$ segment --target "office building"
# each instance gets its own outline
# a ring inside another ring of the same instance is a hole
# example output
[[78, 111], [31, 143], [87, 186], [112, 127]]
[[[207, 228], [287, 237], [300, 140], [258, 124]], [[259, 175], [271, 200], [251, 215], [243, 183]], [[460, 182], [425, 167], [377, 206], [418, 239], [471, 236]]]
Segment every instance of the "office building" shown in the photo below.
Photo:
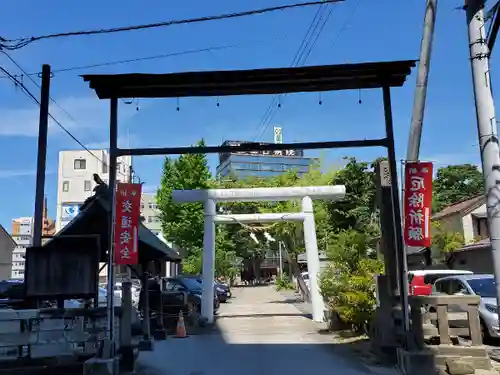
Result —
[[[61, 151], [59, 155], [58, 178], [57, 206], [56, 215], [56, 230], [58, 231], [68, 224], [72, 219], [78, 215], [79, 209], [83, 203], [89, 196], [93, 195], [93, 190], [96, 185], [93, 178], [93, 174], [98, 174], [103, 181], [107, 183], [109, 176], [109, 156], [107, 150], [91, 150], [92, 154], [85, 150], [73, 150], [69, 151]], [[127, 182], [129, 179], [131, 163], [131, 156], [127, 156], [118, 158], [117, 167], [117, 182]]]
[[[310, 167], [317, 159], [305, 157], [303, 150], [282, 150], [278, 151], [258, 151], [231, 153], [223, 153], [219, 154], [219, 164], [216, 169], [217, 178], [226, 178], [230, 177], [239, 178], [243, 178], [252, 176], [259, 177], [269, 177], [278, 175], [291, 170], [297, 171], [300, 174], [307, 173]], [[221, 146], [237, 146], [243, 144], [253, 142], [239, 141], [224, 141]], [[259, 142], [261, 144], [267, 144], [269, 143]]]
[[[16, 244], [11, 257], [12, 266], [11, 279], [23, 279], [24, 277], [26, 248], [33, 246], [34, 217], [22, 217], [12, 220], [11, 236], [15, 243]], [[42, 236], [47, 238], [42, 238], [42, 244], [46, 241], [55, 234], [55, 223], [52, 219], [48, 217], [47, 202], [45, 198], [43, 207], [42, 230]]]
[[13, 251], [12, 260], [12, 268], [11, 279], [24, 279], [25, 259], [26, 249], [32, 245], [33, 241], [33, 217], [22, 217], [12, 220], [12, 227], [11, 236], [16, 244], [16, 245]]
[[141, 198], [141, 215], [143, 218], [143, 224], [152, 232], [156, 235], [160, 235], [161, 231], [160, 213], [157, 206], [156, 199], [156, 193], [144, 193], [143, 191]]

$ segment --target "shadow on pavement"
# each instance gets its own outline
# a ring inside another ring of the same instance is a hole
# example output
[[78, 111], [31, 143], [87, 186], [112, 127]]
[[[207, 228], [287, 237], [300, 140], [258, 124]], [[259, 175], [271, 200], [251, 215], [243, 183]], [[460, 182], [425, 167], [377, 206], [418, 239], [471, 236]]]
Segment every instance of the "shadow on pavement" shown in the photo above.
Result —
[[[320, 334], [312, 321], [292, 304], [276, 302], [280, 297], [278, 292], [269, 286], [267, 290], [263, 288], [243, 288], [231, 304], [221, 306], [220, 315], [213, 326], [181, 340], [170, 336], [165, 341], [155, 342], [154, 351], [140, 353], [137, 369], [137, 375], [221, 375], [225, 374], [252, 375], [262, 374], [271, 375], [302, 375], [306, 374], [323, 375], [368, 375], [374, 373], [360, 360], [366, 350], [367, 341], [335, 343], [331, 334]], [[377, 374], [388, 375], [397, 374], [391, 369], [383, 369]], [[372, 360], [372, 364], [377, 366], [376, 360]]]
[[[141, 352], [137, 370], [137, 375], [219, 375], [227, 373], [235, 373], [239, 375], [254, 375], [258, 374], [275, 375], [303, 375], [307, 373], [318, 375], [367, 375], [375, 373], [366, 366], [387, 366], [374, 356], [367, 356], [366, 346], [370, 344], [365, 339], [354, 342], [334, 343], [331, 339], [321, 343], [308, 339], [307, 335], [298, 335], [294, 343], [288, 343], [290, 336], [296, 336], [293, 332], [285, 333], [271, 337], [266, 336], [265, 329], [255, 331], [250, 327], [245, 327], [251, 331], [234, 338], [226, 337], [219, 326], [222, 320], [240, 320], [241, 316], [232, 316], [218, 319], [214, 326], [200, 334], [178, 339], [171, 336], [165, 341], [155, 342], [154, 352]], [[380, 374], [387, 375], [397, 374], [392, 369], [381, 369]], [[284, 315], [266, 314], [260, 318], [276, 318]], [[260, 316], [248, 314], [242, 318], [252, 318]]]

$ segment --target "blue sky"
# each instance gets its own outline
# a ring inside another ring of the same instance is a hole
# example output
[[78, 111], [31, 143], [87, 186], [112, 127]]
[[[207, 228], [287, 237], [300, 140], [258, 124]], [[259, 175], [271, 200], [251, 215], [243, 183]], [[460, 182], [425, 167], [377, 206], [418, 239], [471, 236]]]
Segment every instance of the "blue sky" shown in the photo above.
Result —
[[[56, 73], [51, 84], [51, 95], [76, 122], [55, 106], [50, 107], [52, 114], [86, 145], [107, 147], [108, 103], [100, 102], [78, 75], [86, 73], [167, 72], [289, 66], [316, 12], [314, 7], [236, 19], [117, 34], [64, 38], [37, 42], [10, 54], [28, 71], [37, 73], [46, 62], [56, 69], [233, 44], [239, 47], [90, 69]], [[438, 167], [452, 163], [479, 162], [479, 156], [464, 12], [456, 9], [463, 1], [440, 2], [420, 158], [435, 161]], [[217, 144], [226, 139], [253, 139], [258, 132], [258, 126], [271, 100], [270, 96], [221, 97], [218, 108], [216, 98], [180, 99], [180, 111], [176, 111], [177, 100], [142, 100], [132, 105], [120, 104], [120, 145], [125, 146], [129, 141], [132, 147], [190, 145], [203, 137], [210, 144]], [[0, 13], [1, 37], [16, 38], [72, 30], [112, 27], [240, 11], [289, 3], [284, 0], [260, 0], [233, 2], [214, 0], [208, 2], [191, 0], [173, 1], [89, 0], [85, 2], [18, 0], [4, 3]], [[329, 21], [306, 62], [310, 65], [363, 62], [368, 61], [418, 59], [425, 0], [348, 0], [330, 6], [334, 8]], [[319, 95], [314, 93], [289, 95], [281, 101], [281, 107], [260, 140], [271, 140], [273, 125], [283, 126], [284, 141], [308, 141], [370, 138], [382, 136], [384, 129], [380, 92], [361, 92], [362, 104], [358, 104], [358, 91], [324, 93], [319, 106]], [[0, 224], [10, 229], [11, 218], [32, 215], [34, 204], [38, 108], [8, 80], [0, 79]], [[406, 148], [416, 74], [415, 70], [404, 87], [393, 91], [393, 109], [398, 159], [403, 158]], [[55, 215], [58, 151], [80, 147], [54, 125], [49, 134], [46, 187], [50, 216]], [[160, 180], [162, 157], [134, 158], [134, 167], [151, 190]], [[342, 156], [353, 156], [369, 161], [384, 153], [383, 149], [359, 150], [335, 150], [321, 153], [329, 163], [338, 163]], [[0, 65], [14, 74], [20, 71], [1, 54]], [[39, 89], [24, 78], [28, 88], [38, 95]], [[210, 166], [214, 171], [216, 156], [210, 158]], [[493, 73], [493, 86], [497, 85], [499, 75]], [[496, 59], [494, 55], [492, 65], [494, 71]], [[313, 157], [319, 152], [308, 152]]]

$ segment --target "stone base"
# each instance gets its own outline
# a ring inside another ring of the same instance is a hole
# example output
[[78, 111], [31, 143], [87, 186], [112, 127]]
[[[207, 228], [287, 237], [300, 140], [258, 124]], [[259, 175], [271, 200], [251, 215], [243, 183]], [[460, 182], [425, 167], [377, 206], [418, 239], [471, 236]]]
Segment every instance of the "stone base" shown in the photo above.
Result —
[[94, 357], [84, 362], [83, 371], [83, 375], [118, 375], [119, 371], [119, 362], [118, 358], [103, 359]]
[[134, 371], [135, 367], [135, 362], [137, 358], [138, 354], [138, 351], [136, 347], [132, 346], [122, 346], [120, 349], [121, 358], [120, 359], [120, 370], [123, 372], [129, 373]]
[[167, 337], [167, 333], [165, 329], [158, 329], [153, 332], [154, 340], [157, 341], [162, 341], [166, 339]]
[[140, 341], [139, 342], [138, 347], [139, 351], [152, 351], [153, 349], [153, 341], [154, 340], [145, 338]]
[[401, 348], [398, 348], [397, 353], [398, 362], [398, 366], [401, 372], [406, 375], [412, 375], [435, 374], [437, 370], [436, 369], [436, 365], [435, 354], [429, 350], [411, 351], [407, 351]]

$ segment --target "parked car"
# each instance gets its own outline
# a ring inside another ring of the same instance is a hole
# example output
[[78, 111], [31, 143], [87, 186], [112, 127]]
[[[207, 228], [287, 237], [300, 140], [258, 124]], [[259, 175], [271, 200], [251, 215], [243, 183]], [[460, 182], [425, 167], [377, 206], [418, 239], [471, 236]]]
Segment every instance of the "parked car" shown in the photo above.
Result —
[[428, 270], [417, 270], [408, 272], [409, 294], [412, 295], [431, 295], [433, 285], [437, 279], [448, 276], [459, 275], [472, 275], [473, 273], [469, 271], [456, 270], [442, 269], [441, 270], [435, 269], [430, 269]]
[[[195, 309], [197, 309], [198, 313], [201, 313], [201, 304], [202, 286], [200, 282], [194, 277], [184, 276], [180, 276], [173, 278], [163, 278], [164, 285], [163, 286], [163, 290], [173, 292], [184, 291], [188, 293], [188, 303], [192, 304]], [[217, 293], [214, 293], [214, 313], [217, 312], [220, 306], [220, 302], [217, 296]]]
[[[214, 289], [220, 303], [226, 303], [228, 299], [232, 297], [231, 291], [229, 286], [220, 282], [216, 280], [214, 280]], [[182, 276], [185, 277], [194, 279], [201, 284], [203, 280], [201, 275], [186, 275]]]
[[36, 308], [36, 304], [30, 303], [30, 301], [26, 300], [25, 296], [24, 281], [22, 280], [2, 280], [0, 283], [0, 308], [25, 309]]
[[[453, 295], [457, 296], [468, 295], [475, 295], [480, 297], [480, 303], [478, 308], [483, 338], [500, 338], [500, 331], [498, 321], [496, 291], [496, 286], [494, 276], [490, 274], [471, 274], [466, 275], [456, 275], [437, 279], [434, 285], [432, 294], [437, 295]], [[452, 305], [447, 309], [451, 313], [466, 313], [466, 311], [457, 305]], [[456, 321], [450, 321], [454, 326], [461, 327], [468, 327], [468, 319]]]
[[214, 284], [218, 298], [219, 298], [220, 302], [224, 303], [228, 301], [232, 296], [232, 294], [229, 286], [225, 284], [215, 281]]
[[[104, 287], [99, 287], [98, 290], [99, 293], [98, 298], [98, 306], [101, 307], [106, 307], [107, 305], [107, 291]], [[64, 303], [64, 308], [80, 308], [84, 307], [84, 302], [80, 300], [70, 299], [72, 300], [65, 300]], [[118, 294], [114, 293], [114, 302], [115, 306], [121, 306], [121, 295], [116, 295]]]
[[[134, 306], [138, 306], [140, 295], [140, 286], [136, 285], [138, 284], [132, 283], [131, 288], [132, 299], [132, 303]], [[116, 282], [114, 288], [114, 292], [115, 296], [119, 298], [121, 301], [122, 295], [122, 282]]]

